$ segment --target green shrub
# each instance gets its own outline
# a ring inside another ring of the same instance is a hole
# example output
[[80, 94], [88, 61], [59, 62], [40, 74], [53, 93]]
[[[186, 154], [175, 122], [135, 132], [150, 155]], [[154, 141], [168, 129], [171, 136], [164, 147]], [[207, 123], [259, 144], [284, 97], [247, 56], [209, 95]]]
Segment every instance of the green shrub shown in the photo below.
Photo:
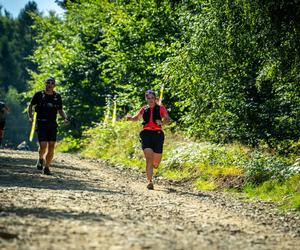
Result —
[[257, 185], [269, 180], [275, 179], [281, 182], [294, 175], [300, 172], [300, 167], [297, 161], [294, 165], [289, 165], [286, 161], [280, 160], [273, 156], [271, 157], [267, 156], [260, 152], [254, 151], [251, 156], [251, 159], [245, 162], [244, 166], [245, 170], [245, 177], [246, 181]]
[[172, 169], [183, 168], [191, 166], [222, 166], [226, 167], [231, 166], [241, 167], [243, 163], [243, 160], [247, 158], [247, 150], [239, 146], [234, 145], [228, 146], [224, 146], [215, 144], [207, 143], [198, 143], [194, 142], [178, 143], [174, 142], [176, 143], [172, 143], [173, 147], [168, 149], [169, 151], [166, 158], [163, 162], [166, 168]]
[[119, 121], [113, 126], [103, 126], [103, 124], [98, 124], [94, 127], [89, 129], [84, 132], [84, 138], [82, 143], [83, 149], [81, 154], [88, 157], [94, 157], [103, 159], [108, 160], [112, 163], [121, 164], [125, 166], [134, 166], [141, 167], [142, 163], [143, 156], [138, 137], [139, 136], [140, 124], [129, 122]]
[[58, 142], [57, 147], [57, 151], [62, 152], [78, 152], [81, 147], [81, 139], [75, 138], [71, 136], [67, 137], [66, 136], [63, 140]]

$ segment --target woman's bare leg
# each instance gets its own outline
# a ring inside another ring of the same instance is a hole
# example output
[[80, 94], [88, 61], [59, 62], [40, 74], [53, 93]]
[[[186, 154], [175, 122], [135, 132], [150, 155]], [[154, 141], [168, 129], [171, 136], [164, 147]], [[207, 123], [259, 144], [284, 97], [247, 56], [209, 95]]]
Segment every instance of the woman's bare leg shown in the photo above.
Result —
[[158, 153], [153, 153], [153, 166], [156, 170], [158, 168], [162, 158], [162, 154]]
[[152, 149], [148, 148], [143, 149], [146, 160], [146, 173], [148, 182], [152, 182], [153, 170], [153, 162], [154, 156], [153, 158], [154, 153]]

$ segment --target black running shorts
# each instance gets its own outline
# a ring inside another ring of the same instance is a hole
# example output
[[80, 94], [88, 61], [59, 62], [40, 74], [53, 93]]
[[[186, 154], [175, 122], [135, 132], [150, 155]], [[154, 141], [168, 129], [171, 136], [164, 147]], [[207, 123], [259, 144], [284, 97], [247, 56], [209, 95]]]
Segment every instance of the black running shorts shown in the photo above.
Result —
[[161, 154], [163, 151], [164, 136], [164, 132], [161, 130], [156, 130], [158, 131], [152, 130], [142, 130], [140, 133], [140, 139], [142, 146], [143, 151], [146, 148], [150, 148], [154, 151], [153, 152]]
[[56, 141], [57, 139], [57, 124], [55, 123], [51, 123], [39, 122], [38, 120], [37, 124], [37, 128], [36, 129], [38, 137], [38, 141], [40, 142], [45, 141], [49, 142], [50, 141]]

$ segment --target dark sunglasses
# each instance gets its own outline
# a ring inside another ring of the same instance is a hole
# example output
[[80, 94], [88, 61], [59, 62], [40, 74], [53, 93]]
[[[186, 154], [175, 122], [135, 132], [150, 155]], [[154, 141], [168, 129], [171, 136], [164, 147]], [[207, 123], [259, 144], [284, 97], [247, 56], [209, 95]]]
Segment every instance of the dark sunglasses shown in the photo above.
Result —
[[54, 85], [56, 83], [52, 81], [47, 81], [46, 84], [50, 84]]

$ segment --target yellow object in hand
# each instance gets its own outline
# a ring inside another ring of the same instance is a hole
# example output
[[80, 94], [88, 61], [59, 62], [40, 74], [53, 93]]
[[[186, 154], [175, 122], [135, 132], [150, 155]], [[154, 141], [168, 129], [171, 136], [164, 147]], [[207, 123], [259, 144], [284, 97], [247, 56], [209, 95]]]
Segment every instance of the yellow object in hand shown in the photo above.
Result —
[[161, 87], [159, 100], [158, 104], [161, 105], [162, 103], [163, 95], [164, 87], [164, 83]]
[[37, 114], [38, 113], [34, 112], [33, 117], [32, 125], [30, 134], [29, 139], [29, 141], [32, 141], [34, 136], [35, 127], [36, 125], [36, 120]]

